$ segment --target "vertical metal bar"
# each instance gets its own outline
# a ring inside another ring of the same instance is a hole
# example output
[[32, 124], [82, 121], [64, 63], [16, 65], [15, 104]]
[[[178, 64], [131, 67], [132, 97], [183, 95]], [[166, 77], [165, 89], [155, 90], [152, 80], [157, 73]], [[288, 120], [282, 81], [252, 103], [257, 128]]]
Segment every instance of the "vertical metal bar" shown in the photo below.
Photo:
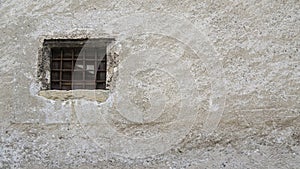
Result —
[[[52, 71], [53, 67], [53, 62], [52, 64], [53, 60], [53, 53], [51, 48], [50, 50], [50, 54], [48, 52], [48, 56], [51, 54], [50, 59], [50, 87], [49, 85], [50, 89], [54, 89], [52, 87], [52, 82], [53, 78], [52, 75], [53, 69]], [[46, 47], [44, 47], [43, 49], [44, 51]]]
[[74, 66], [74, 48], [72, 48], [72, 65], [71, 68], [73, 72]]
[[107, 69], [107, 53], [105, 49], [105, 55], [103, 61], [104, 59], [104, 68], [105, 72], [103, 73], [105, 73], [104, 80], [104, 88], [102, 89], [106, 89], [106, 83]]
[[85, 81], [86, 81], [85, 77], [86, 63], [86, 49], [84, 50], [83, 59], [83, 87], [85, 90]]
[[62, 75], [63, 71], [62, 73], [63, 63], [63, 50], [64, 49], [60, 48], [61, 55], [60, 60], [60, 80], [59, 78], [60, 91], [62, 88]]
[[98, 63], [97, 59], [98, 55], [97, 56], [98, 52], [97, 48], [95, 48], [95, 52], [94, 67], [94, 73], [95, 77], [94, 75], [95, 85], [95, 89], [97, 89], [97, 76], [98, 70], [97, 72], [98, 68]]
[[75, 53], [74, 48], [72, 48], [72, 61], [71, 65], [72, 63], [71, 70], [71, 89], [73, 89], [73, 81], [74, 67], [74, 51]]

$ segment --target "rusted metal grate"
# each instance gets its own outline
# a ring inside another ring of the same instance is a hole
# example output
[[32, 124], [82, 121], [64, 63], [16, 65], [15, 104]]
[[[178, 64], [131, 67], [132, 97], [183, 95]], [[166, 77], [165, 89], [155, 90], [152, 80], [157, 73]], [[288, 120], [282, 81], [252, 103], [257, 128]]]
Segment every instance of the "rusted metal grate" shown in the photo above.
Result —
[[97, 43], [97, 41], [87, 44], [85, 40], [63, 40], [59, 41], [57, 40], [55, 41], [51, 41], [47, 43], [51, 51], [50, 53], [51, 57], [50, 62], [51, 76], [50, 74], [51, 81], [50, 88], [53, 90], [63, 90], [86, 89], [106, 89], [106, 79], [107, 59], [106, 48], [105, 43]]

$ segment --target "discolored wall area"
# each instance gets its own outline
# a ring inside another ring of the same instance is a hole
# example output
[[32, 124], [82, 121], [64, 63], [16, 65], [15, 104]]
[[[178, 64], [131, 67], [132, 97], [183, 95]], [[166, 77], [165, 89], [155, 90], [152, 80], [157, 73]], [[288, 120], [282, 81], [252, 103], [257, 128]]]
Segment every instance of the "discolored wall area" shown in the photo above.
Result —
[[[295, 1], [202, 1], [143, 1], [80, 1], [74, 0], [70, 2], [54, 1], [0, 1], [0, 42], [1, 46], [0, 65], [0, 168], [147, 168], [298, 168], [300, 164], [300, 73], [299, 68], [300, 54], [299, 49], [300, 1]], [[114, 40], [109, 46], [109, 63], [107, 74], [109, 85], [108, 90], [44, 91], [37, 74], [42, 67], [39, 63], [44, 39], [67, 39], [97, 38], [113, 38]]]

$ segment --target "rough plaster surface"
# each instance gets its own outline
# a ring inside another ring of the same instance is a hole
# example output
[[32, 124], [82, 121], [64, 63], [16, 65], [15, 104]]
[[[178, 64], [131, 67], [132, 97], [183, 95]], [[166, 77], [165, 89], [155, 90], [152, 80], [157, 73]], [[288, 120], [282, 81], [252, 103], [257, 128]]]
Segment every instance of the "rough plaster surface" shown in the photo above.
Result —
[[[291, 1], [236, 1], [232, 0], [208, 1], [132, 1], [98, 1], [94, 0], [65, 2], [56, 0], [50, 1], [15, 0], [17, 1], [0, 1], [0, 41], [1, 45], [0, 68], [1, 83], [0, 102], [0, 168], [177, 168], [299, 168], [300, 164], [300, 59], [299, 46], [300, 4], [299, 0]], [[44, 38], [116, 38], [110, 48], [114, 62], [109, 71], [112, 83], [109, 91], [69, 92], [41, 91], [37, 77], [39, 52]]]

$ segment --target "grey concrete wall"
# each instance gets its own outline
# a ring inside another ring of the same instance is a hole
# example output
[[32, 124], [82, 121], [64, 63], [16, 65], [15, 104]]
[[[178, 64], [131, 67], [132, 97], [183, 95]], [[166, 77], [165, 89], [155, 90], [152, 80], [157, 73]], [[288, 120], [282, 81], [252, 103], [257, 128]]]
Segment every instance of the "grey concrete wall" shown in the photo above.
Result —
[[[299, 0], [289, 1], [254, 0], [246, 1], [227, 0], [213, 1], [133, 1], [74, 0], [66, 2], [57, 0], [49, 1], [19, 0], [11, 1], [0, 1], [0, 82], [0, 168], [189, 168], [299, 168], [300, 164], [300, 68], [299, 63], [300, 59], [299, 46], [300, 4]], [[44, 38], [116, 38], [109, 48], [114, 64], [109, 71], [109, 76], [112, 80], [109, 90], [64, 92], [42, 91], [37, 75], [39, 55]]]

